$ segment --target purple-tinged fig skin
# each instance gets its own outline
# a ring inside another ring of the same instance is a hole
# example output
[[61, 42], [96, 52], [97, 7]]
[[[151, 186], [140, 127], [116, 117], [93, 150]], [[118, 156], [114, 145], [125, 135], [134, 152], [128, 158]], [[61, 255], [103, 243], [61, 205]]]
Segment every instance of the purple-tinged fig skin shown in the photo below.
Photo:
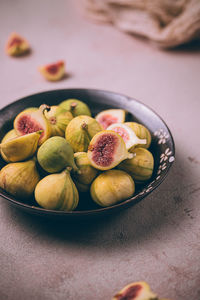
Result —
[[117, 137], [111, 134], [105, 134], [101, 136], [100, 136], [96, 143], [95, 144], [90, 146], [89, 149], [89, 150], [93, 152], [92, 155], [92, 159], [96, 164], [97, 165], [105, 167], [109, 166], [113, 161], [115, 153], [115, 149], [118, 144], [118, 140]]

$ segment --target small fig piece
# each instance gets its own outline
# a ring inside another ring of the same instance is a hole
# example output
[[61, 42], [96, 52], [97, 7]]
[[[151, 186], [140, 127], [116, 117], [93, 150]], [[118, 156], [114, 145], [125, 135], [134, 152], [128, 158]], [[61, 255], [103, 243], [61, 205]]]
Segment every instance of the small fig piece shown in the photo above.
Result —
[[16, 33], [12, 33], [9, 38], [6, 45], [6, 53], [11, 56], [19, 56], [25, 54], [30, 51], [30, 46], [28, 42], [22, 37], [18, 34]]
[[62, 79], [64, 77], [65, 73], [65, 62], [63, 61], [59, 61], [57, 62], [41, 66], [39, 68], [40, 73], [44, 76], [44, 78], [50, 81], [58, 81]]
[[68, 111], [67, 111], [63, 108], [59, 106], [50, 106], [52, 107], [46, 106], [46, 108], [44, 111], [45, 116], [47, 120], [48, 120], [51, 127], [51, 135], [54, 136], [60, 136], [64, 137], [66, 128], [69, 123], [73, 118], [72, 114]]
[[111, 125], [106, 129], [108, 130], [112, 130], [118, 133], [123, 139], [126, 145], [126, 147], [128, 150], [136, 145], [141, 144], [146, 144], [146, 139], [139, 139], [136, 135], [134, 131], [128, 126], [122, 123], [116, 123]]
[[39, 139], [42, 132], [43, 131], [37, 131], [39, 132], [34, 132], [26, 135], [20, 136], [16, 136], [18, 137], [9, 140], [0, 144], [1, 151], [6, 158], [8, 162], [16, 162], [25, 160], [33, 156], [37, 149]]
[[97, 169], [102, 170], [107, 170], [111, 169], [115, 167], [122, 161], [133, 157], [133, 154], [129, 153], [126, 148], [124, 141], [121, 136], [117, 133], [113, 131], [106, 130], [98, 133], [93, 137], [89, 145], [88, 150], [88, 157], [91, 164], [91, 165]]
[[44, 170], [50, 173], [54, 173], [59, 172], [64, 169], [64, 168], [69, 167], [73, 168], [73, 170], [77, 171], [78, 169], [74, 161], [74, 154], [73, 150], [71, 146], [65, 139], [65, 138], [58, 136], [54, 136], [45, 141], [38, 150], [37, 157], [39, 163]]
[[158, 299], [157, 295], [153, 293], [150, 289], [149, 285], [146, 282], [142, 281], [138, 281], [140, 282], [135, 282], [127, 285], [115, 295], [112, 299], [113, 300], [158, 300]]
[[29, 198], [33, 194], [36, 184], [40, 181], [40, 177], [36, 168], [36, 166], [35, 159], [32, 159], [25, 162], [22, 162], [10, 163], [1, 169], [0, 174], [0, 187], [10, 194], [17, 197], [22, 199]]
[[78, 152], [74, 154], [75, 159], [75, 163], [78, 168], [79, 172], [74, 174], [73, 178], [76, 185], [79, 191], [80, 190], [82, 192], [89, 190], [89, 187], [92, 182], [97, 175], [98, 171], [93, 167], [91, 165], [86, 152]]
[[121, 123], [125, 122], [125, 114], [126, 116], [125, 110], [121, 109], [110, 109], [102, 111], [96, 115], [95, 119], [101, 124], [104, 129], [106, 129], [112, 124], [117, 123]]
[[[16, 133], [15, 129], [11, 129], [13, 130], [8, 131], [3, 138], [1, 142], [2, 143], [4, 143], [14, 138], [18, 137], [17, 133]], [[2, 151], [1, 150], [1, 155], [4, 160], [4, 161], [9, 162], [5, 155], [4, 155]]]
[[118, 169], [123, 170], [130, 174], [132, 178], [138, 181], [145, 181], [151, 178], [153, 172], [154, 166], [154, 160], [153, 156], [150, 151], [144, 148], [135, 148], [134, 153], [134, 157], [131, 159], [125, 160], [118, 165]]
[[71, 178], [70, 174], [68, 170], [64, 170], [62, 173], [56, 174], [52, 174], [45, 177], [38, 183], [35, 189], [35, 198], [38, 204], [42, 207], [46, 209], [55, 210], [66, 211], [70, 211], [74, 210], [77, 206], [79, 201], [79, 195], [76, 187]]
[[123, 171], [117, 170], [111, 170], [104, 172], [97, 177], [93, 182], [90, 190], [92, 199], [98, 204], [101, 206], [105, 207], [113, 205], [119, 202], [127, 199], [133, 196], [133, 195], [135, 191], [135, 185], [133, 180], [130, 175]]
[[[141, 144], [136, 145], [135, 147], [141, 147], [149, 149], [148, 148], [150, 147], [151, 143], [151, 134], [149, 130], [143, 125], [135, 122], [125, 122], [125, 125], [129, 126], [135, 133], [136, 135], [139, 139], [146, 139], [146, 144], [141, 143]], [[134, 146], [132, 150], [131, 148], [131, 152], [134, 151]]]
[[67, 99], [60, 103], [59, 106], [63, 107], [63, 108], [72, 113], [73, 117], [76, 117], [80, 115], [86, 115], [91, 116], [91, 112], [87, 104], [77, 99]]
[[78, 116], [71, 120], [66, 129], [65, 136], [66, 140], [69, 142], [75, 152], [85, 152], [88, 150], [88, 146], [90, 142], [90, 141], [96, 133], [101, 131], [102, 129], [100, 124], [93, 118], [85, 115], [80, 115], [82, 116]]
[[43, 110], [43, 106], [36, 110], [27, 110], [23, 111], [17, 115], [14, 121], [14, 128], [17, 134], [20, 135], [24, 135], [42, 130], [42, 132], [39, 139], [38, 145], [40, 145], [51, 136], [51, 130], [50, 126], [48, 122], [44, 116]]

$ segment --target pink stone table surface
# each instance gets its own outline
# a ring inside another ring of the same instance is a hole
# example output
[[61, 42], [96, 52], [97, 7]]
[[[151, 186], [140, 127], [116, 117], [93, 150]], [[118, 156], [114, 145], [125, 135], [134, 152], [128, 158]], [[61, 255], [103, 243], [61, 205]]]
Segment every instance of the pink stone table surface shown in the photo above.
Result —
[[[167, 178], [159, 188], [137, 205], [105, 220], [88, 225], [57, 224], [25, 214], [10, 205], [1, 197], [0, 204], [0, 300], [107, 300], [126, 284], [139, 280], [146, 280], [155, 292], [161, 296], [174, 300], [200, 300], [200, 294], [200, 133], [200, 126], [199, 118], [200, 106], [200, 45], [197, 43], [171, 51], [162, 51], [143, 40], [120, 32], [110, 25], [100, 25], [92, 23], [84, 17], [77, 1], [70, 0], [50, 1], [1, 0], [0, 5], [0, 108], [24, 96], [42, 91], [60, 88], [82, 87], [103, 89], [122, 93], [140, 100], [152, 108], [166, 121], [174, 136], [176, 147], [176, 160]], [[31, 54], [23, 58], [12, 58], [7, 56], [4, 51], [5, 42], [12, 31], [16, 31], [28, 39], [32, 47]], [[63, 58], [67, 64], [68, 77], [59, 82], [53, 83], [45, 81], [37, 70], [39, 65], [55, 61]]]

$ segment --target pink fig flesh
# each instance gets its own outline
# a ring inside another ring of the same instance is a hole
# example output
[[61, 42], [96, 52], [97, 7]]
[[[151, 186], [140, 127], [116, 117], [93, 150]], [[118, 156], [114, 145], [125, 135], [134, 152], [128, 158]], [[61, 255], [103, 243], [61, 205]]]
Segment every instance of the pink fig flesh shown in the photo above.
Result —
[[[32, 119], [29, 115], [23, 115], [19, 120], [17, 124], [17, 128], [16, 129], [23, 135], [30, 133], [37, 132], [35, 131], [43, 130], [41, 124], [37, 123], [36, 120]], [[41, 137], [44, 135], [44, 132], [42, 132]]]
[[142, 286], [138, 284], [139, 285], [136, 285], [130, 286], [121, 293], [120, 293], [116, 295], [115, 295], [114, 299], [117, 300], [132, 300], [137, 299], [138, 294], [139, 295], [142, 288]]
[[98, 121], [99, 121], [99, 122], [102, 126], [105, 130], [108, 126], [109, 126], [114, 123], [117, 123], [118, 122], [118, 118], [113, 116], [110, 114], [105, 114], [101, 116]]
[[104, 134], [106, 135], [101, 135], [95, 144], [95, 146], [90, 146], [92, 147], [88, 150], [92, 151], [92, 159], [96, 164], [97, 165], [104, 167], [110, 166], [114, 159], [115, 149], [118, 144], [118, 140], [117, 137], [111, 134]]

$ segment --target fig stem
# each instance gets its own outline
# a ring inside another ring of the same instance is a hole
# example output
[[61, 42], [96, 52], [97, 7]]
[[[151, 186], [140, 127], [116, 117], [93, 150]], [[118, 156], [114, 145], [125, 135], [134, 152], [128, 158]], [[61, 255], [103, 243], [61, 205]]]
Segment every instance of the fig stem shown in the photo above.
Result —
[[81, 128], [87, 131], [88, 127], [88, 126], [84, 121], [81, 126]]
[[70, 107], [72, 111], [76, 108], [77, 104], [76, 102], [72, 102], [70, 106]]
[[134, 153], [129, 153], [128, 151], [127, 159], [131, 159], [135, 156], [137, 155]]
[[39, 108], [44, 114], [45, 109], [47, 112], [51, 110], [51, 107], [50, 106], [46, 104], [42, 104]]

